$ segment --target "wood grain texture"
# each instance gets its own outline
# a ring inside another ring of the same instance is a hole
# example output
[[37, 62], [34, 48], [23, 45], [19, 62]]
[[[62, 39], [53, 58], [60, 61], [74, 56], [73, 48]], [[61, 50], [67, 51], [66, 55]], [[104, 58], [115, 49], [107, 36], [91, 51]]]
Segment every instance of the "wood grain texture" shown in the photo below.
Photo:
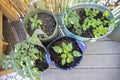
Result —
[[119, 55], [120, 51], [120, 42], [112, 41], [98, 41], [94, 42], [86, 42], [87, 46], [87, 50], [86, 50], [85, 54], [114, 54], [118, 53]]
[[16, 11], [12, 6], [11, 8], [11, 5], [6, 3], [4, 0], [1, 0], [0, 3], [0, 8], [3, 12], [4, 15], [12, 21], [17, 21], [18, 19], [18, 15]]
[[2, 36], [3, 30], [2, 29], [3, 25], [2, 21], [3, 23], [2, 18], [3, 20], [2, 16], [3, 16], [1, 9], [0, 12], [0, 59], [1, 61], [2, 51], [3, 53], [2, 44]]
[[43, 79], [44, 80], [120, 80], [120, 76], [119, 78], [120, 73], [120, 69], [75, 69], [68, 71], [66, 71], [58, 69], [48, 69], [48, 70], [41, 75], [41, 76]]
[[1, 69], [0, 70], [0, 76], [2, 76], [10, 73], [14, 71], [10, 68], [6, 71], [5, 71]]
[[[120, 69], [120, 61], [119, 63], [120, 59], [120, 55], [85, 55], [84, 54], [83, 59], [80, 64], [75, 68], [79, 69]], [[58, 69], [57, 68], [56, 66], [50, 66], [50, 68]]]

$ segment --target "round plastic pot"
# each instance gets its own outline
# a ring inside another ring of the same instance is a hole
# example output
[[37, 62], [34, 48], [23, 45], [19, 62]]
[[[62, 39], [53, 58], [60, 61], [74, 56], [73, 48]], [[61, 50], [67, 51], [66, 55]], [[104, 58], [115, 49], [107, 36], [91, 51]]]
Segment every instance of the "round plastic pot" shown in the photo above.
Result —
[[114, 29], [112, 33], [109, 34], [111, 35], [107, 36], [113, 40], [118, 41], [120, 41], [120, 27], [118, 27]]
[[27, 36], [31, 36], [28, 34], [27, 28], [29, 27], [27, 24], [29, 20], [32, 16], [34, 16], [38, 13], [46, 13], [54, 17], [54, 18], [56, 22], [56, 27], [52, 35], [47, 38], [40, 38], [41, 42], [46, 43], [50, 42], [51, 41], [57, 37], [58, 33], [58, 23], [56, 18], [54, 14], [55, 13], [53, 13], [50, 11], [46, 9], [43, 9], [37, 8], [33, 10], [28, 14], [26, 15], [23, 21], [23, 27], [25, 32]]
[[[47, 61], [49, 65], [55, 66], [61, 69], [66, 70], [70, 70], [79, 65], [82, 60], [83, 56], [83, 54], [85, 51], [87, 47], [85, 43], [80, 41], [68, 36], [61, 36], [63, 37], [59, 37], [53, 41], [47, 46], [46, 57]], [[65, 39], [63, 38], [67, 38], [66, 37], [71, 39], [76, 42], [80, 49], [80, 51], [82, 55], [81, 58], [80, 56], [78, 62], [74, 64], [75, 65], [68, 67], [70, 68], [62, 68], [62, 67], [57, 65], [56, 63], [55, 65], [55, 62], [51, 60], [50, 55], [49, 51], [50, 53], [50, 48], [53, 43], [54, 45], [54, 42], [62, 38]]]
[[118, 41], [120, 41], [120, 21], [116, 23], [118, 24], [117, 25], [114, 29], [114, 30], [107, 36], [113, 40]]
[[[102, 38], [108, 35], [113, 31], [114, 27], [114, 25], [111, 25], [108, 30], [108, 32], [106, 32], [106, 34], [97, 38], [92, 38], [82, 37], [74, 34], [70, 32], [67, 28], [64, 23], [64, 16], [67, 15], [67, 12], [65, 11], [62, 18], [63, 29], [64, 31], [67, 35], [82, 41], [86, 41], [95, 40], [101, 38]], [[113, 19], [114, 17], [112, 13], [108, 8], [103, 5], [102, 5], [95, 3], [83, 3], [76, 5], [70, 8], [73, 10], [79, 8], [94, 8], [99, 10], [103, 12], [103, 11], [108, 10], [109, 11], [111, 15], [110, 14], [109, 20]]]

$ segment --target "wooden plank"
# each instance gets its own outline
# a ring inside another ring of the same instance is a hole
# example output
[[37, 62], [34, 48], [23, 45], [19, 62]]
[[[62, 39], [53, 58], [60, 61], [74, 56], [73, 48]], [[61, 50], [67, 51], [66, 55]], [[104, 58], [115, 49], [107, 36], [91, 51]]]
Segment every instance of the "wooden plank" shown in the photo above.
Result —
[[18, 15], [16, 11], [15, 12], [14, 8], [10, 7], [7, 6], [11, 6], [9, 4], [5, 4], [5, 2], [6, 1], [2, 0], [0, 2], [0, 8], [3, 12], [4, 15], [12, 21], [17, 21], [18, 19]]
[[2, 51], [3, 53], [2, 46], [2, 24], [3, 26], [2, 22], [3, 24], [2, 19], [2, 15], [3, 17], [2, 12], [0, 9], [0, 45], [1, 43], [0, 48], [0, 59], [1, 61]]
[[5, 53], [6, 52], [8, 44], [7, 42], [3, 41], [3, 47], [2, 45], [3, 53]]
[[52, 80], [120, 80], [120, 76], [119, 78], [120, 74], [120, 69], [75, 69], [67, 71], [62, 70], [58, 69], [49, 69], [46, 71], [42, 74], [41, 73], [41, 78], [42, 76], [43, 80], [49, 80], [47, 79]]
[[120, 59], [120, 55], [84, 55], [83, 60], [82, 59], [81, 64], [76, 68], [89, 68], [87, 69], [92, 68], [112, 68], [110, 69], [115, 68], [119, 68], [120, 70], [120, 61], [119, 63]]
[[[12, 25], [7, 21], [9, 20], [5, 20], [3, 23], [4, 28], [3, 26], [4, 36], [5, 40], [7, 40], [7, 42], [12, 44], [14, 47], [15, 42], [16, 44], [16, 39], [14, 35], [16, 34], [13, 32], [13, 28]], [[17, 27], [19, 27], [18, 25]], [[12, 36], [11, 37], [11, 35], [12, 35]]]
[[13, 27], [15, 27], [16, 30], [23, 30], [23, 26], [21, 21], [15, 21], [17, 22], [13, 22], [11, 23]]
[[0, 72], [0, 76], [2, 76], [10, 73], [14, 71], [10, 68], [6, 71], [5, 71], [1, 69]]
[[0, 11], [0, 39], [2, 39], [2, 30], [3, 20], [2, 22], [3, 16], [2, 18], [3, 15], [1, 9]]
[[107, 7], [112, 10], [116, 8], [118, 6], [113, 5], [112, 7], [112, 5]]
[[[80, 69], [120, 69], [120, 61], [119, 63], [120, 59], [120, 55], [83, 55], [83, 59], [80, 64], [75, 68]], [[50, 66], [50, 68], [58, 69], [57, 68], [56, 66]]]
[[[17, 31], [16, 29], [17, 35], [18, 36], [20, 41], [22, 41], [26, 39], [26, 35], [24, 30], [19, 30]], [[21, 33], [22, 33], [22, 34], [21, 35]]]
[[97, 41], [95, 42], [85, 42], [87, 45], [87, 49], [85, 53], [86, 54], [116, 54], [116, 53], [120, 54], [120, 42], [112, 41]]

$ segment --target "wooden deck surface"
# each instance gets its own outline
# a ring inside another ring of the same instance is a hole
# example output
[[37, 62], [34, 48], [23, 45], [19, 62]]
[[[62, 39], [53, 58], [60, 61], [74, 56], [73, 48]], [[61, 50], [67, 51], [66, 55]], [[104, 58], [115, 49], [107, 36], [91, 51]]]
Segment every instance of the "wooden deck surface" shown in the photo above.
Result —
[[42, 74], [43, 80], [120, 80], [120, 42], [113, 41], [107, 37], [102, 39], [101, 39], [95, 42], [86, 42], [87, 46], [87, 49], [85, 53], [84, 54], [83, 60], [79, 66], [72, 70], [67, 71], [61, 70], [55, 67], [51, 66], [47, 71]]
[[[40, 75], [43, 79], [44, 80], [120, 80], [120, 42], [117, 42], [112, 40], [107, 37], [105, 37], [105, 38], [97, 40], [96, 42], [85, 42], [87, 45], [87, 49], [84, 54], [83, 56], [83, 60], [82, 60], [81, 64], [74, 69], [66, 71], [64, 70], [59, 69], [53, 66], [50, 66], [49, 69], [44, 72]], [[11, 44], [15, 44], [17, 42], [21, 41], [25, 39], [25, 34], [23, 37], [24, 32], [22, 26], [20, 22], [17, 22], [12, 24], [17, 34], [15, 38], [15, 36], [10, 37], [5, 37], [6, 39], [9, 38], [13, 41]], [[7, 28], [10, 30], [9, 27], [12, 27], [4, 23], [4, 27], [5, 25], [7, 30]], [[9, 33], [6, 30], [6, 35]], [[10, 40], [7, 42], [11, 42]], [[1, 77], [0, 80], [2, 80]], [[16, 27], [15, 25], [16, 23]], [[17, 38], [18, 36], [18, 40]], [[17, 80], [19, 80], [18, 78]], [[17, 40], [19, 41], [16, 41]]]

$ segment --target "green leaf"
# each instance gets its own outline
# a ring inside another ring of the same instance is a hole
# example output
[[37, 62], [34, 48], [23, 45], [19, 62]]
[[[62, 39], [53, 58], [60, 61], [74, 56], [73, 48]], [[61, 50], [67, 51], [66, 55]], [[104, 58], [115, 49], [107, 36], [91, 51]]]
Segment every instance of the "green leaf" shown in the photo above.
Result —
[[106, 9], [103, 13], [103, 16], [108, 18], [109, 16], [110, 18], [110, 12], [107, 10]]
[[20, 70], [18, 70], [18, 74], [22, 76], [22, 77], [26, 77], [24, 75], [24, 71]]
[[63, 59], [62, 60], [62, 64], [63, 66], [66, 62], [65, 58]]
[[15, 58], [16, 56], [15, 57], [15, 52], [14, 51], [10, 51], [9, 56], [10, 54], [10, 58]]
[[33, 68], [32, 70], [34, 71], [32, 71], [34, 76], [37, 77], [39, 76], [40, 72], [39, 70], [38, 72], [38, 68]]
[[7, 61], [3, 66], [4, 70], [7, 71], [9, 65]]
[[24, 49], [28, 49], [29, 47], [29, 45], [28, 44], [24, 42], [22, 45], [23, 50]]
[[21, 47], [21, 43], [17, 43], [15, 46], [15, 49], [19, 50]]
[[67, 57], [66, 54], [62, 54], [61, 57], [62, 59]]
[[80, 57], [81, 55], [81, 53], [77, 51], [73, 51], [73, 55], [76, 57]]
[[72, 51], [73, 47], [72, 46], [72, 42], [67, 45], [67, 49], [68, 51]]
[[70, 52], [68, 55], [68, 58], [72, 59], [70, 60], [73, 61], [75, 60], [73, 59], [74, 57]]
[[42, 80], [42, 78], [37, 77], [36, 80]]
[[32, 53], [39, 53], [38, 49], [34, 48], [28, 50]]
[[17, 68], [16, 63], [12, 63], [12, 68], [14, 72], [18, 69]]
[[66, 50], [67, 46], [63, 41], [62, 44], [62, 48], [65, 48]]
[[62, 53], [62, 48], [58, 46], [53, 46], [55, 47], [52, 47], [55, 52], [58, 53]]
[[71, 63], [72, 59], [71, 61], [71, 58], [68, 57], [67, 59], [67, 63]]
[[0, 61], [0, 66], [3, 66], [3, 61]]
[[2, 54], [2, 58], [3, 60], [7, 60], [7, 56], [4, 54]]
[[30, 18], [30, 21], [33, 22], [35, 20], [32, 18]]

